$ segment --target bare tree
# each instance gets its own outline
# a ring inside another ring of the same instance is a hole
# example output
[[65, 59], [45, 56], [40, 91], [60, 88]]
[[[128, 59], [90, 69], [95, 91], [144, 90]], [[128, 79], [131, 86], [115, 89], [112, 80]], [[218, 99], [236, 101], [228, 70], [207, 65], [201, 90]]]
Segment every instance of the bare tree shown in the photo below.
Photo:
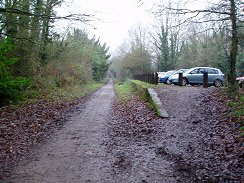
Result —
[[161, 19], [160, 20], [160, 24], [159, 28], [156, 28], [156, 34], [152, 33], [151, 34], [152, 41], [151, 41], [154, 47], [154, 51], [156, 55], [157, 70], [160, 71], [166, 71], [174, 69], [178, 60], [180, 51], [179, 53], [180, 38], [179, 40], [180, 34], [180, 30], [179, 32], [180, 27], [176, 27], [172, 26], [173, 23], [178, 22], [179, 18], [176, 13], [173, 16], [172, 12], [168, 11], [165, 15], [165, 20]]
[[228, 85], [231, 90], [235, 90], [236, 80], [235, 82], [236, 74], [236, 61], [238, 50], [238, 28], [237, 23], [243, 20], [244, 15], [243, 14], [243, 8], [244, 2], [240, 0], [220, 0], [215, 3], [208, 4], [209, 6], [205, 9], [190, 9], [188, 8], [170, 5], [171, 6], [157, 6], [160, 8], [155, 12], [159, 15], [163, 15], [163, 12], [168, 11], [168, 10], [173, 11], [177, 14], [182, 16], [182, 21], [174, 26], [184, 25], [188, 25], [192, 23], [202, 24], [207, 23], [212, 25], [212, 27], [206, 27], [205, 31], [211, 28], [216, 28], [215, 25], [216, 22], [223, 22], [226, 26], [226, 30], [230, 31], [230, 45], [228, 57], [227, 57], [229, 65], [228, 72]]
[[128, 40], [121, 45], [121, 48], [119, 54], [116, 58], [113, 59], [112, 68], [116, 71], [117, 75], [121, 77], [123, 79], [126, 77], [133, 77], [133, 75], [143, 74], [147, 73], [152, 72], [152, 57], [150, 52], [149, 49], [147, 38], [147, 30], [141, 26], [139, 24], [139, 26], [132, 28], [129, 32], [129, 40]]

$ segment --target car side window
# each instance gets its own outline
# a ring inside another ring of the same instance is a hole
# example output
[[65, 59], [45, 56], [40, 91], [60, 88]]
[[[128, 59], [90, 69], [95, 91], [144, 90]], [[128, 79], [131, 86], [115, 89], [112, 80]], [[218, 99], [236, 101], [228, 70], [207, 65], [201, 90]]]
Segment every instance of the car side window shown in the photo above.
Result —
[[199, 74], [203, 74], [205, 71], [205, 69], [204, 68], [200, 68], [199, 70]]
[[212, 69], [208, 68], [207, 70], [206, 68], [206, 72], [209, 74], [217, 74], [215, 69]]
[[191, 71], [191, 74], [199, 74], [199, 69], [194, 69], [196, 70]]
[[213, 70], [213, 74], [219, 74], [218, 70], [214, 69]]

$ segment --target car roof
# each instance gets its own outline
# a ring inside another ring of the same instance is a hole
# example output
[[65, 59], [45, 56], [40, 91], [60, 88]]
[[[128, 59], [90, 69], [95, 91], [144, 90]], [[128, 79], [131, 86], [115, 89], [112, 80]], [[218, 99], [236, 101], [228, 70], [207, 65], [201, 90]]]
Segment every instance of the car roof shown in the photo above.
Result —
[[194, 67], [190, 69], [193, 69], [206, 68], [214, 69], [219, 70], [219, 69], [212, 67], [206, 67], [200, 66], [202, 67]]

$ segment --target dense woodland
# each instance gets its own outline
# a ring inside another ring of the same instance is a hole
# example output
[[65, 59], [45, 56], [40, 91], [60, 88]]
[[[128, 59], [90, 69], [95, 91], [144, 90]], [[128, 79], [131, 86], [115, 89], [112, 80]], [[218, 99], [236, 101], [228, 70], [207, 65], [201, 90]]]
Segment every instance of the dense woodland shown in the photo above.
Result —
[[116, 77], [123, 79], [136, 74], [146, 73], [154, 71], [165, 71], [180, 68], [189, 68], [195, 66], [211, 66], [219, 68], [225, 73], [229, 86], [233, 86], [235, 82], [235, 77], [244, 74], [244, 22], [243, 11], [244, 3], [239, 0], [220, 0], [214, 4], [210, 4], [206, 10], [189, 10], [185, 8], [178, 2], [177, 6], [171, 3], [167, 5], [159, 4], [152, 9], [159, 23], [151, 28], [144, 28], [140, 26], [134, 28], [129, 32], [130, 38], [121, 47], [119, 52], [110, 60], [109, 48], [105, 43], [101, 43], [99, 39], [95, 37], [91, 38], [86, 30], [80, 29], [70, 29], [68, 35], [61, 38], [55, 31], [54, 27], [54, 22], [59, 19], [74, 20], [86, 22], [89, 18], [89, 15], [81, 14], [79, 15], [73, 14], [63, 17], [58, 17], [53, 9], [63, 4], [63, 0], [2, 0], [0, 4], [0, 92], [0, 105], [22, 100], [28, 97], [61, 89], [68, 91], [77, 86], [81, 87], [94, 81], [101, 81], [104, 77], [109, 67]]
[[0, 98], [1, 104], [18, 101], [38, 93], [47, 93], [61, 88], [67, 90], [71, 90], [76, 86], [82, 86], [93, 81], [99, 81], [103, 79], [105, 73], [108, 69], [109, 65], [107, 61], [110, 56], [106, 44], [101, 44], [98, 38], [89, 38], [88, 34], [85, 30], [75, 29], [70, 30], [67, 36], [61, 39], [59, 35], [54, 32], [53, 26], [56, 19], [73, 19], [81, 21], [86, 21], [86, 15], [69, 15], [65, 17], [57, 17], [54, 11], [54, 8], [61, 5], [62, 1], [56, 0], [5, 0], [0, 2], [1, 21], [0, 28]]

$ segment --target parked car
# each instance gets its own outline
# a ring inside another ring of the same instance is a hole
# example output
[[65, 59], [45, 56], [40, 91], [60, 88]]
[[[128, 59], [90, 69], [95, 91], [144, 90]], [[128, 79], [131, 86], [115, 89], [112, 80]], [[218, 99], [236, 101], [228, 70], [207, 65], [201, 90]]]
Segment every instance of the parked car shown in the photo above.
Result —
[[168, 71], [159, 77], [159, 82], [161, 83], [165, 83], [166, 84], [168, 79], [175, 71], [176, 70], [172, 70]]
[[[208, 73], [208, 84], [209, 86], [213, 85], [217, 87], [219, 87], [223, 85], [224, 79], [224, 74], [218, 69], [210, 67], [195, 67], [188, 70], [183, 73], [183, 85], [192, 84], [203, 84], [203, 73], [206, 72]], [[179, 75], [177, 74], [170, 78], [169, 82], [176, 84], [178, 84], [178, 80]]]
[[[171, 79], [172, 78], [177, 77], [178, 78], [179, 73], [183, 73], [187, 71], [189, 69], [180, 69], [176, 71], [168, 78], [167, 83], [168, 84], [172, 84]], [[175, 75], [176, 75], [176, 76], [175, 77]]]
[[238, 81], [238, 84], [240, 88], [244, 88], [244, 76], [242, 77], [240, 77], [236, 78], [236, 81]]
[[157, 72], [158, 76], [158, 78], [159, 80], [161, 76], [162, 77], [165, 73], [166, 72]]

